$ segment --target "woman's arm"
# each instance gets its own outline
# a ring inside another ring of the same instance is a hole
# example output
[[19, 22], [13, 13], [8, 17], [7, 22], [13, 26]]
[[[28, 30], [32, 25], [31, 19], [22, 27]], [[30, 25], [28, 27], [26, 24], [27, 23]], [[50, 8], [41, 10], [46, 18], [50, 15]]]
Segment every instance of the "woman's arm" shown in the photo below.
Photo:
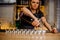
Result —
[[54, 28], [52, 29], [51, 25], [47, 23], [46, 18], [44, 17], [40, 18], [42, 19], [42, 21], [50, 31], [50, 32], [57, 33], [58, 32], [56, 28]]
[[51, 25], [47, 23], [46, 19], [47, 18], [43, 17], [41, 18], [43, 23], [44, 23], [49, 30], [50, 31], [52, 31]]
[[21, 8], [21, 9], [25, 15], [29, 16], [35, 20], [38, 19], [31, 13], [30, 9], [29, 11], [26, 7], [25, 7]]

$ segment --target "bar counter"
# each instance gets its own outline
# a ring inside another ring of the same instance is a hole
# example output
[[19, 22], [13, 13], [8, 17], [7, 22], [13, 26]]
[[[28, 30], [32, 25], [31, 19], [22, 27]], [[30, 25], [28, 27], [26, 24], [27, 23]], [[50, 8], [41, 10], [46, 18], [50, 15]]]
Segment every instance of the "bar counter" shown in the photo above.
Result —
[[14, 33], [16, 34], [12, 33], [0, 32], [0, 40], [60, 40], [60, 33], [55, 33], [57, 34], [51, 33], [45, 33], [44, 35], [32, 34], [31, 35], [27, 34], [28, 35], [24, 34], [22, 34]]

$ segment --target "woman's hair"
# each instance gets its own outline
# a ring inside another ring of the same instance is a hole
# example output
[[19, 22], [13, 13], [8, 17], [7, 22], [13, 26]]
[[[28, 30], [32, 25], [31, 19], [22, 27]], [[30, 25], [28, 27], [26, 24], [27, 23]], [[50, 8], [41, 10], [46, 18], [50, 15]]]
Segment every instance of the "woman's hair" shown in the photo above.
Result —
[[[39, 0], [39, 4], [37, 10], [36, 9], [37, 12], [40, 11], [40, 0]], [[32, 0], [29, 0], [29, 8], [31, 4], [31, 2]]]

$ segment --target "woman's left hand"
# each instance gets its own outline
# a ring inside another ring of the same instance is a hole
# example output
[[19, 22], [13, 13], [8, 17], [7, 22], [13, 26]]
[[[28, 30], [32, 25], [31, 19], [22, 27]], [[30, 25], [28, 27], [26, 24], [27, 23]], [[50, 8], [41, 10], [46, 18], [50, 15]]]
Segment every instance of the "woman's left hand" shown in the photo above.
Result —
[[55, 28], [53, 28], [52, 31], [52, 33], [58, 33], [57, 29]]

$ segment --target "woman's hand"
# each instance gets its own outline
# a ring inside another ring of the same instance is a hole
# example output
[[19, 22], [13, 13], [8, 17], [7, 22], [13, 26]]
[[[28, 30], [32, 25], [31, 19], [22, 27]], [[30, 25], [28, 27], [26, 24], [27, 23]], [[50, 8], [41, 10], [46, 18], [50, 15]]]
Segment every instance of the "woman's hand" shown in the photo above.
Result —
[[38, 27], [40, 23], [39, 22], [37, 19], [33, 21], [32, 24], [34, 27]]
[[58, 33], [57, 29], [55, 28], [53, 28], [51, 32], [54, 33]]

